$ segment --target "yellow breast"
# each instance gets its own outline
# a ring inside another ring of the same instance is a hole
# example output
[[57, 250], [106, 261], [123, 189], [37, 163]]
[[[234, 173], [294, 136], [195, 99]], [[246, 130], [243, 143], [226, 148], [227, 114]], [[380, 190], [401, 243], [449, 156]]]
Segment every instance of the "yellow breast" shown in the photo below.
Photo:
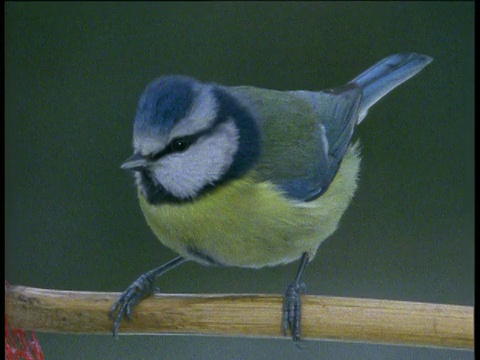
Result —
[[251, 267], [259, 267], [286, 263], [297, 259], [306, 251], [312, 259], [320, 243], [333, 233], [343, 213], [348, 206], [356, 188], [356, 182], [360, 161], [357, 151], [357, 146], [352, 146], [348, 151], [334, 180], [327, 191], [318, 199], [307, 203], [289, 200], [269, 182], [256, 182], [254, 173], [221, 186], [194, 201], [185, 203], [153, 205], [147, 203], [143, 195], [139, 192], [140, 204], [149, 225], [162, 243], [185, 257], [192, 257], [192, 249], [224, 265]]

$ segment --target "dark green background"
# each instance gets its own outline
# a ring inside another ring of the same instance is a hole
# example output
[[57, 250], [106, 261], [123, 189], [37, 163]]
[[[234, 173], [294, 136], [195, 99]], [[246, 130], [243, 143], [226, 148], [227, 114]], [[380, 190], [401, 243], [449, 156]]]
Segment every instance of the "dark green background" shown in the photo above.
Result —
[[[343, 84], [379, 60], [393, 53], [413, 51], [430, 55], [435, 59], [424, 71], [394, 91], [374, 107], [357, 131], [363, 146], [363, 160], [358, 191], [337, 232], [323, 244], [305, 276], [309, 294], [419, 301], [473, 306], [474, 296], [474, 30], [474, 2], [393, 2], [351, 3], [345, 2], [235, 3], [6, 3], [6, 16], [6, 186], [6, 277], [12, 284], [68, 290], [121, 291], [142, 273], [172, 258], [174, 254], [155, 240], [140, 211], [131, 175], [120, 170], [120, 163], [131, 154], [131, 129], [137, 101], [146, 83], [161, 75], [179, 73], [228, 85], [247, 84], [276, 89], [321, 89]], [[331, 342], [307, 342], [301, 351], [289, 341], [178, 336], [129, 336], [116, 341], [110, 336], [95, 336], [38, 334], [47, 359], [281, 359], [285, 358], [334, 359], [473, 359], [472, 352]], [[162, 291], [184, 293], [282, 293], [295, 274], [297, 264], [262, 270], [207, 268], [190, 262], [159, 280]]]

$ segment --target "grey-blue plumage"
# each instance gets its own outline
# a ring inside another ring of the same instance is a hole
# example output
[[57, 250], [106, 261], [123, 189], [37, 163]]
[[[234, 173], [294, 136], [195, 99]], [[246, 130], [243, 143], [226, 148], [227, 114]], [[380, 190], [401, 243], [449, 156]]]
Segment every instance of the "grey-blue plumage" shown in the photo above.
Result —
[[141, 139], [135, 143], [159, 143], [144, 150], [149, 155], [157, 158], [169, 153], [165, 137], [180, 120], [190, 111], [199, 95], [208, 90], [211, 102], [202, 106], [211, 106], [214, 113], [204, 127], [192, 128], [191, 133], [181, 134], [188, 137], [189, 144], [212, 132], [231, 118], [238, 132], [239, 145], [227, 170], [213, 178], [197, 179], [204, 183], [193, 191], [186, 191], [183, 197], [170, 194], [167, 188], [159, 181], [155, 189], [155, 179], [144, 172], [141, 181], [152, 202], [190, 200], [209, 191], [216, 185], [241, 176], [254, 167], [260, 179], [272, 182], [293, 199], [304, 201], [314, 200], [325, 192], [334, 178], [351, 141], [355, 126], [363, 120], [369, 108], [390, 91], [414, 75], [432, 60], [427, 56], [410, 53], [393, 55], [381, 61], [345, 85], [332, 89], [320, 91], [280, 91], [260, 89], [248, 86], [227, 87], [214, 84], [203, 84], [192, 78], [181, 76], [170, 76], [157, 79], [148, 86], [140, 101], [134, 124], [135, 137]]
[[[369, 109], [373, 105], [389, 92], [416, 74], [432, 61], [431, 57], [413, 53], [396, 54], [386, 58], [365, 71], [347, 84], [333, 89], [318, 91], [291, 91], [286, 93], [302, 99], [311, 105], [318, 118], [318, 132], [315, 140], [317, 151], [313, 150], [306, 152], [301, 149], [290, 148], [285, 151], [293, 151], [293, 158], [297, 160], [295, 169], [299, 169], [298, 162], [304, 163], [293, 178], [286, 179], [286, 174], [281, 174], [273, 181], [279, 184], [289, 195], [296, 199], [307, 201], [315, 199], [327, 190], [337, 171], [351, 141], [355, 128], [365, 117]], [[284, 121], [292, 121], [297, 120], [288, 118]]]
[[415, 75], [433, 60], [431, 57], [425, 55], [413, 53], [407, 53], [392, 55], [382, 60], [349, 82], [355, 85], [362, 89], [362, 97], [360, 105], [358, 124], [366, 117], [369, 108], [392, 90]]
[[358, 146], [351, 144], [355, 128], [365, 117], [370, 107], [393, 89], [416, 74], [432, 60], [429, 56], [411, 53], [392, 55], [381, 61], [345, 85], [323, 91], [278, 91], [246, 86], [225, 86], [200, 82], [186, 76], [168, 76], [157, 79], [148, 86], [140, 100], [134, 123], [133, 145], [135, 153], [121, 167], [135, 172], [139, 201], [148, 223], [161, 242], [178, 253], [179, 257], [143, 275], [132, 284], [112, 308], [115, 335], [124, 316], [131, 317], [132, 310], [141, 298], [153, 292], [153, 279], [189, 259], [207, 265], [254, 267], [273, 266], [301, 259], [297, 275], [286, 291], [283, 312], [283, 331], [290, 329], [294, 340], [300, 339], [300, 295], [306, 290], [301, 278], [307, 263], [313, 259], [320, 244], [334, 232], [356, 189], [360, 162]]
[[195, 93], [192, 85], [195, 83], [195, 79], [184, 76], [169, 76], [160, 78], [150, 83], [140, 99], [134, 123], [134, 132], [155, 137], [170, 131], [176, 123], [185, 116], [192, 104]]

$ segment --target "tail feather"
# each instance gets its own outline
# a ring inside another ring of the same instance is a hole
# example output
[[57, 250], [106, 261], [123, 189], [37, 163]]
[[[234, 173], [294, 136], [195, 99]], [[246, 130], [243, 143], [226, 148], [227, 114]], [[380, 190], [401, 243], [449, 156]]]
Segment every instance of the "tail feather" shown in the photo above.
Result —
[[349, 82], [358, 86], [363, 89], [362, 99], [360, 103], [358, 124], [364, 119], [370, 107], [372, 106], [393, 89], [412, 77], [420, 71], [433, 60], [430, 56], [413, 53], [399, 54], [392, 55], [382, 60]]

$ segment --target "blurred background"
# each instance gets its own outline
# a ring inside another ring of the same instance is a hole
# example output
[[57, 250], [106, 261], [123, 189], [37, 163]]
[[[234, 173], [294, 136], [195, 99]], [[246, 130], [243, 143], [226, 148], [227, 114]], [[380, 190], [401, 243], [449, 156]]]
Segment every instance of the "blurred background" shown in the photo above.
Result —
[[[131, 153], [132, 122], [139, 96], [148, 82], [164, 74], [183, 74], [227, 85], [247, 85], [283, 90], [299, 89], [316, 90], [344, 84], [385, 56], [399, 52], [419, 52], [435, 58], [427, 68], [374, 106], [356, 134], [362, 144], [363, 159], [358, 192], [335, 234], [323, 243], [305, 275], [308, 294], [474, 305], [474, 2], [363, 2], [67, 3], [5, 3], [5, 148], [6, 278], [12, 284], [65, 290], [122, 291], [141, 274], [176, 256], [160, 244], [148, 227], [139, 208], [132, 176], [120, 169], [120, 165]], [[301, 351], [291, 341], [183, 336], [123, 336], [117, 342], [110, 336], [38, 334], [46, 359], [281, 359], [285, 358], [326, 359], [473, 359], [473, 352], [364, 344], [306, 341]], [[282, 293], [295, 274], [298, 264], [259, 270], [206, 267], [190, 262], [157, 281], [163, 293]]]

